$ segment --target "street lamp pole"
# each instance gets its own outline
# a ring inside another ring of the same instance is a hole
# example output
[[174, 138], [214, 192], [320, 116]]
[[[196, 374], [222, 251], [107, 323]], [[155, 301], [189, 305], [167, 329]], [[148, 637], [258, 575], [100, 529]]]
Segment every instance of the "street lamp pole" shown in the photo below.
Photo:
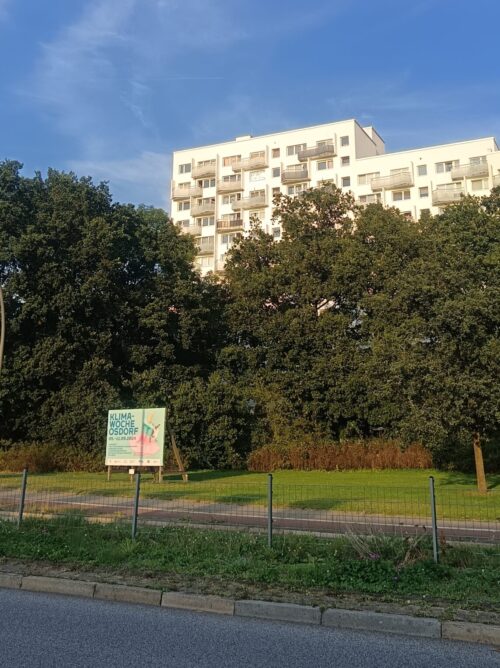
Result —
[[2, 287], [0, 285], [0, 375], [2, 370], [3, 356], [5, 337], [5, 312]]

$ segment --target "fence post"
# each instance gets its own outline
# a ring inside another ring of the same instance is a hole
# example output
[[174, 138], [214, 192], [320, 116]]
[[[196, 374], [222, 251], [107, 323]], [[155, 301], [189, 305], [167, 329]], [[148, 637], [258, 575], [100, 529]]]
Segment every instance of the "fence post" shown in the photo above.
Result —
[[140, 488], [140, 476], [142, 475], [138, 471], [135, 475], [135, 483], [136, 481], [135, 490], [134, 505], [133, 509], [132, 526], [132, 539], [136, 539], [137, 527], [137, 523], [139, 506]]
[[17, 526], [19, 528], [22, 522], [24, 510], [26, 492], [28, 469], [24, 467], [22, 476], [21, 493], [20, 501], [19, 505]]
[[437, 523], [436, 508], [435, 485], [434, 477], [430, 475], [429, 479], [430, 497], [431, 506], [432, 526], [433, 550], [434, 562], [439, 564], [439, 553], [438, 532]]
[[268, 547], [272, 549], [273, 535], [273, 478], [272, 474], [268, 474]]

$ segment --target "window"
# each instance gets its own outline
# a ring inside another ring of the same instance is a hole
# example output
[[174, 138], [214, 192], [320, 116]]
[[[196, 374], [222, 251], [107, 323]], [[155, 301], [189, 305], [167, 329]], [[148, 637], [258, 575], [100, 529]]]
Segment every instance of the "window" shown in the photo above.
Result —
[[344, 136], [340, 137], [340, 143], [342, 147], [349, 146], [349, 136]]
[[223, 196], [222, 201], [223, 204], [231, 204], [240, 200], [241, 198], [241, 193], [234, 193], [236, 194], [227, 195]]
[[403, 212], [402, 212], [405, 218], [410, 219], [412, 219], [412, 213], [409, 211], [405, 211]]
[[214, 225], [215, 221], [213, 216], [209, 217], [205, 217], [198, 219], [198, 224], [200, 224], [200, 222], [202, 226], [209, 226]]
[[252, 190], [254, 191], [250, 191], [249, 196], [250, 198], [257, 197], [255, 198], [265, 197], [265, 190]]
[[206, 188], [215, 187], [216, 182], [215, 178], [210, 178], [212, 179], [206, 179], [200, 180], [198, 181], [198, 185], [203, 188]]
[[410, 190], [405, 190], [403, 191], [397, 191], [393, 192], [393, 201], [399, 201], [406, 200], [410, 199], [411, 195]]
[[187, 163], [183, 164], [180, 164], [179, 167], [179, 173], [182, 174], [186, 174], [191, 172], [191, 163]]
[[278, 227], [273, 227], [272, 230], [273, 239], [279, 239], [281, 235], [281, 229]]
[[449, 161], [436, 163], [435, 165], [436, 173], [446, 173], [451, 172], [453, 168], [457, 167], [459, 165], [459, 161], [457, 160], [453, 160], [455, 161]]
[[202, 268], [210, 268], [212, 265], [212, 258], [208, 257], [204, 256], [206, 257], [201, 257], [197, 259], [197, 261], [198, 265]]
[[265, 170], [260, 170], [256, 171], [253, 171], [249, 172], [249, 182], [254, 182], [261, 181], [265, 179]]
[[294, 185], [288, 186], [287, 190], [287, 194], [291, 196], [292, 195], [296, 195], [308, 189], [308, 187], [309, 187], [307, 183], [300, 183]]
[[417, 168], [417, 172], [418, 176], [426, 176], [427, 174], [427, 165], [418, 165]]
[[198, 167], [211, 166], [215, 166], [216, 162], [216, 160], [215, 159], [211, 159], [209, 160], [199, 161], [197, 164]]
[[239, 233], [235, 232], [237, 233], [223, 234], [222, 236], [221, 243], [227, 245], [233, 243], [234, 240], [239, 236], [240, 236]]
[[342, 187], [350, 187], [351, 183], [351, 181], [350, 177], [342, 177]]
[[183, 219], [185, 220], [181, 220], [177, 223], [179, 227], [185, 228], [189, 228], [190, 226], [190, 220], [188, 219]]
[[287, 156], [292, 156], [297, 154], [301, 151], [305, 150], [306, 146], [305, 142], [304, 144], [298, 144], [289, 146], [288, 145], [286, 150], [287, 152]]
[[331, 160], [327, 160], [317, 161], [317, 169], [319, 170], [332, 169], [333, 167], [333, 160], [329, 159]]
[[225, 183], [233, 183], [240, 182], [241, 180], [241, 175], [239, 174], [233, 174], [229, 175], [226, 175], [222, 177], [222, 181]]
[[232, 213], [230, 214], [226, 214], [222, 215], [222, 220], [226, 221], [237, 222], [241, 222], [241, 218], [240, 213]]
[[191, 187], [191, 183], [189, 182], [181, 182], [183, 183], [179, 183], [177, 187], [181, 190], [183, 189], [187, 189]]
[[362, 174], [358, 175], [358, 185], [370, 185], [373, 178], [379, 177], [380, 176], [380, 172], [372, 172], [374, 173], [370, 173]]
[[477, 165], [485, 164], [486, 162], [486, 156], [477, 156], [475, 157], [471, 157], [469, 161], [471, 165], [472, 164]]
[[424, 198], [429, 196], [429, 189], [426, 185], [426, 187], [420, 187], [419, 190], [419, 196], [420, 198]]
[[488, 179], [476, 179], [478, 180], [473, 180], [471, 181], [471, 185], [472, 191], [487, 190], [488, 188]]
[[251, 219], [256, 219], [260, 221], [261, 223], [264, 219], [265, 215], [264, 210], [252, 210], [254, 211], [249, 211], [249, 215]]
[[178, 202], [178, 211], [182, 211], [189, 210], [190, 208], [190, 201], [188, 200], [185, 200]]
[[326, 186], [331, 185], [334, 183], [332, 179], [325, 179], [317, 181], [317, 185], [318, 187], [322, 187]]
[[272, 196], [277, 195], [281, 193], [281, 188], [279, 187], [274, 187], [272, 190]]
[[306, 172], [308, 168], [304, 165], [299, 163], [294, 165], [289, 165], [285, 167], [285, 170], [289, 172]]
[[350, 157], [348, 156], [342, 156], [341, 159], [341, 165], [344, 166], [348, 166], [350, 163]]
[[281, 170], [280, 167], [277, 167], [272, 169], [272, 175], [275, 179], [275, 177], [279, 177], [280, 175]]
[[233, 164], [241, 161], [241, 155], [235, 155], [231, 156], [228, 156], [223, 158], [223, 166], [230, 166]]
[[280, 156], [280, 149], [278, 148], [273, 148], [272, 151], [272, 158], [279, 158]]

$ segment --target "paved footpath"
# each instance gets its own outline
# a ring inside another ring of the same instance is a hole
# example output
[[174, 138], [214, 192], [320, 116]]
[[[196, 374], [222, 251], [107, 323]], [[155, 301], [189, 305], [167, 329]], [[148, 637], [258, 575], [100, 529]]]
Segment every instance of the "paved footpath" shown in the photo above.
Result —
[[[370, 514], [347, 511], [318, 510], [293, 507], [276, 507], [273, 513], [273, 525], [275, 529], [324, 533], [328, 534], [357, 533], [377, 533], [399, 535], [414, 535], [430, 531], [431, 521], [429, 517], [411, 517]], [[177, 498], [169, 500], [141, 498], [139, 515], [141, 522], [158, 524], [183, 523], [262, 528], [267, 527], [267, 508], [254, 504], [239, 504]], [[88, 518], [101, 519], [117, 519], [130, 518], [134, 499], [130, 497], [91, 494], [82, 495], [63, 492], [33, 491], [29, 489], [25, 507], [26, 514], [59, 514], [66, 511], [82, 511]], [[495, 544], [500, 544], [500, 522], [494, 519], [490, 522], [474, 520], [439, 520], [440, 534], [447, 539], [465, 539]], [[18, 504], [18, 490], [0, 490], [0, 516], [14, 515]]]
[[59, 668], [140, 667], [211, 668], [279, 668], [323, 668], [470, 668], [475, 665], [484, 668], [499, 668], [500, 654], [490, 647], [465, 643], [359, 632], [209, 614], [41, 594], [29, 592], [0, 589], [0, 666], [8, 668]]

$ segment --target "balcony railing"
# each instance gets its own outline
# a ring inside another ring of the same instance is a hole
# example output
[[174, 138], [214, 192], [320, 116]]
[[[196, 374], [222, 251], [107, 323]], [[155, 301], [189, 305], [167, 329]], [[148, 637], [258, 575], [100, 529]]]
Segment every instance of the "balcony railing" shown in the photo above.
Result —
[[457, 179], [479, 177], [488, 176], [488, 165], [485, 161], [480, 163], [469, 163], [457, 166], [451, 170], [451, 179]]
[[204, 203], [197, 203], [192, 205], [191, 210], [191, 214], [193, 217], [197, 216], [215, 214], [215, 202], [206, 202]]
[[498, 174], [493, 176], [493, 187], [497, 187], [500, 186], [500, 174]]
[[300, 162], [305, 161], [310, 158], [317, 159], [315, 158], [331, 157], [336, 155], [334, 143], [319, 146], [309, 147], [297, 153], [297, 157]]
[[432, 205], [440, 205], [454, 203], [459, 201], [464, 194], [464, 190], [460, 188], [461, 189], [437, 189], [432, 191]]
[[192, 168], [192, 177], [195, 178], [211, 177], [215, 176], [216, 172], [216, 164], [201, 165], [198, 165]]
[[188, 234], [197, 236], [201, 235], [201, 229], [202, 231], [201, 225], [195, 224], [191, 224], [187, 227], [183, 226], [179, 228], [182, 233], [184, 234]]
[[198, 186], [190, 186], [182, 188], [178, 187], [174, 187], [172, 193], [172, 197], [174, 200], [185, 199], [192, 197], [202, 196], [202, 188]]
[[219, 180], [217, 184], [217, 191], [221, 193], [226, 193], [242, 191], [243, 187], [241, 179], [235, 180], [229, 181]]
[[395, 189], [413, 186], [413, 176], [409, 171], [405, 171], [389, 175], [388, 176], [376, 177], [371, 180], [371, 187], [373, 191], [388, 189], [390, 190]]
[[232, 219], [218, 220], [217, 223], [217, 231], [222, 232], [239, 230], [243, 230], [243, 221], [240, 217], [236, 219]]
[[372, 195], [366, 195], [364, 199], [358, 198], [357, 200], [357, 204], [361, 206], [366, 206], [370, 204], [376, 203], [380, 203], [381, 201], [380, 195], [374, 194], [370, 194]]
[[214, 237], [201, 237], [196, 240], [197, 254], [200, 255], [209, 255], [214, 253]]
[[245, 210], [256, 208], [260, 208], [267, 205], [266, 196], [264, 195], [258, 195], [254, 196], [250, 196], [233, 203], [232, 207], [235, 212], [242, 209]]
[[281, 177], [281, 182], [284, 184], [294, 183], [310, 179], [307, 167], [300, 170], [290, 169], [286, 169], [282, 170]]
[[268, 167], [268, 161], [266, 155], [256, 156], [242, 159], [237, 162], [232, 163], [232, 168], [234, 172], [240, 171], [264, 168]]

